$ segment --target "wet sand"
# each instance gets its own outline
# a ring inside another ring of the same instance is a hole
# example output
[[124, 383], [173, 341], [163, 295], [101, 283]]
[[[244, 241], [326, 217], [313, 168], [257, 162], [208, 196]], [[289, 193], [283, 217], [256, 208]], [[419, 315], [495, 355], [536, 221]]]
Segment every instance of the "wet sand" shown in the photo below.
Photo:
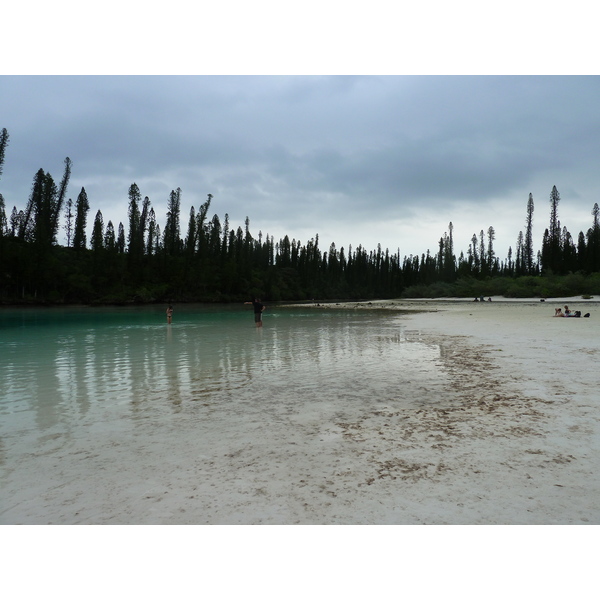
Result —
[[[597, 368], [600, 354], [600, 304], [575, 298], [540, 301], [505, 301], [495, 297], [491, 303], [448, 301], [376, 303], [380, 307], [413, 311], [425, 308], [428, 312], [416, 312], [407, 317], [416, 336], [440, 343], [445, 350], [444, 362], [452, 375], [455, 399], [448, 407], [428, 410], [407, 419], [417, 434], [416, 455], [428, 458], [427, 463], [443, 465], [444, 477], [428, 478], [427, 483], [416, 482], [411, 492], [423, 493], [426, 498], [420, 507], [430, 506], [431, 513], [425, 517], [437, 523], [498, 524], [600, 524], [600, 479], [597, 468], [600, 445], [600, 419]], [[573, 309], [591, 313], [591, 318], [553, 318], [554, 308], [566, 303]], [[411, 480], [405, 465], [401, 478]], [[436, 447], [441, 451], [437, 458], [432, 452]], [[430, 500], [436, 496], [445, 498], [439, 502]], [[423, 463], [415, 459], [413, 468]]]
[[[414, 411], [389, 408], [361, 415], [355, 422], [336, 424], [332, 431], [341, 432], [345, 443], [344, 454], [352, 464], [353, 477], [346, 476], [341, 468], [325, 475], [323, 492], [331, 495], [332, 501], [313, 517], [315, 522], [410, 524], [600, 524], [600, 479], [597, 468], [600, 445], [600, 397], [597, 386], [597, 369], [600, 351], [600, 303], [573, 298], [538, 301], [508, 301], [495, 297], [492, 302], [478, 303], [453, 299], [433, 301], [385, 301], [344, 305], [349, 309], [406, 310], [407, 336], [426, 343], [439, 344], [443, 363], [452, 384], [438, 404]], [[554, 307], [567, 303], [574, 310], [592, 314], [590, 318], [553, 318]]]

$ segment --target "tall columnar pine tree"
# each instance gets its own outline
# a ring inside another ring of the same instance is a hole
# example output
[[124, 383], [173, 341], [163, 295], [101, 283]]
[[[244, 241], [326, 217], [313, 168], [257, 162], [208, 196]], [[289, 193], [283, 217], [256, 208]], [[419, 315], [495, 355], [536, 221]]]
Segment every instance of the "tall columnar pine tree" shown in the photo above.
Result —
[[128, 207], [129, 229], [128, 236], [128, 251], [130, 256], [137, 256], [137, 252], [140, 224], [141, 211], [140, 213], [141, 194], [139, 188], [136, 183], [132, 183], [128, 191], [129, 204]]
[[18, 211], [15, 205], [12, 210], [11, 215], [9, 221], [9, 234], [13, 237], [17, 237], [19, 233], [21, 226], [20, 227], [21, 222], [24, 217], [24, 211]]
[[588, 261], [586, 241], [584, 233], [581, 230], [578, 236], [577, 249], [577, 269], [582, 272], [586, 271], [588, 266], [587, 261]]
[[104, 242], [104, 246], [107, 250], [111, 252], [115, 251], [116, 247], [116, 238], [115, 234], [114, 225], [110, 219], [107, 224], [105, 233]]
[[148, 233], [146, 247], [146, 252], [148, 255], [152, 255], [156, 253], [157, 242], [159, 237], [159, 233], [157, 231], [157, 226], [155, 212], [153, 208], [151, 208], [148, 217]]
[[168, 202], [167, 209], [167, 217], [165, 225], [163, 247], [166, 255], [175, 255], [179, 254], [181, 244], [180, 235], [180, 215], [181, 193], [181, 189], [178, 187], [176, 191], [171, 191]]
[[550, 270], [557, 273], [562, 270], [561, 259], [561, 231], [560, 222], [558, 219], [558, 205], [560, 201], [560, 195], [556, 187], [557, 186], [553, 186], [550, 196], [550, 201], [551, 207], [549, 228], [545, 231], [542, 246], [542, 264], [543, 268], [546, 272]]
[[495, 252], [493, 247], [493, 243], [495, 239], [495, 232], [494, 227], [490, 226], [487, 232], [488, 236], [487, 259], [487, 268], [489, 274], [494, 274], [496, 269], [496, 265]]
[[197, 224], [195, 210], [193, 205], [190, 210], [188, 228], [185, 245], [186, 255], [191, 256], [195, 254], [197, 243]]
[[472, 258], [473, 264], [473, 270], [476, 275], [479, 272], [480, 266], [480, 261], [479, 257], [477, 239], [477, 235], [474, 233], [471, 239], [471, 251], [470, 253]]
[[87, 215], [90, 209], [88, 198], [85, 190], [83, 186], [76, 200], [76, 211], [74, 231], [73, 244], [74, 249], [79, 250], [85, 250], [87, 241], [86, 234]]
[[102, 212], [98, 210], [95, 217], [93, 227], [91, 239], [91, 248], [95, 253], [99, 253], [104, 247], [104, 228]]
[[488, 274], [486, 257], [485, 238], [484, 232], [483, 228], [480, 232], [479, 241], [479, 253], [481, 269], [481, 274], [487, 276]]
[[525, 271], [523, 256], [524, 242], [523, 243], [524, 238], [522, 230], [518, 235], [516, 247], [515, 272], [517, 276], [523, 275]]
[[225, 260], [227, 256], [228, 248], [229, 226], [229, 218], [228, 213], [225, 213], [223, 228], [223, 233], [221, 249], [222, 259]]
[[139, 255], [143, 255], [145, 251], [145, 237], [148, 226], [149, 217], [151, 209], [151, 205], [149, 197], [145, 195], [142, 205], [138, 230], [136, 238], [136, 250]]
[[207, 233], [207, 225], [206, 221], [207, 215], [213, 196], [212, 194], [208, 194], [207, 199], [199, 208], [196, 217], [197, 224], [196, 225], [197, 249], [198, 253], [201, 258], [204, 258], [206, 254], [208, 246]]
[[125, 253], [125, 244], [126, 246], [124, 227], [122, 222], [119, 222], [118, 229], [117, 237], [117, 241], [116, 245], [118, 253], [122, 254]]
[[533, 237], [533, 222], [534, 204], [532, 195], [530, 192], [527, 207], [527, 211], [525, 235], [523, 243], [523, 253], [524, 271], [530, 275], [534, 273], [534, 260]]
[[73, 210], [73, 202], [71, 198], [69, 198], [66, 203], [65, 208], [65, 216], [66, 222], [64, 227], [66, 234], [67, 243], [67, 247], [71, 247], [71, 243], [73, 234], [73, 221], [74, 217]]
[[6, 216], [5, 207], [5, 202], [1, 193], [0, 196], [0, 238], [4, 237], [8, 232], [8, 224]]
[[5, 151], [8, 144], [9, 136], [7, 129], [3, 128], [0, 133], [0, 179], [3, 171], [3, 166], [5, 158]]
[[59, 228], [59, 221], [65, 199], [71, 172], [72, 162], [69, 157], [66, 157], [64, 162], [65, 166], [65, 170], [58, 190], [58, 194], [51, 215], [51, 228], [53, 239], [55, 239]]

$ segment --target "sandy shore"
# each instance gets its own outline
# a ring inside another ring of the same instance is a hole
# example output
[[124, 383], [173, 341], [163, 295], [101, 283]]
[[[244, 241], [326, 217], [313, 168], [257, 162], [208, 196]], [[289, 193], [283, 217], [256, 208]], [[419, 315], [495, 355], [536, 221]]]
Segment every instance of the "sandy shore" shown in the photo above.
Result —
[[[357, 309], [368, 308], [406, 311], [407, 334], [431, 344], [440, 344], [441, 356], [453, 380], [453, 393], [444, 405], [426, 408], [413, 415], [395, 411], [383, 415], [385, 423], [372, 414], [356, 425], [356, 434], [365, 437], [365, 429], [372, 440], [385, 427], [393, 431], [394, 444], [378, 448], [382, 454], [377, 478], [372, 483], [392, 494], [397, 490], [399, 502], [382, 518], [382, 522], [460, 524], [600, 524], [600, 478], [598, 474], [598, 451], [600, 447], [600, 398], [597, 371], [600, 354], [600, 304], [592, 299], [564, 298], [541, 302], [493, 298], [491, 302], [479, 303], [456, 299], [420, 301], [386, 301], [339, 305]], [[576, 319], [553, 318], [554, 308], [565, 304], [592, 317]]]
[[[569, 299], [570, 308], [592, 313], [590, 319], [553, 319], [554, 307], [566, 302], [507, 302], [496, 299], [490, 303], [447, 301], [396, 301], [346, 305], [348, 309], [402, 310], [402, 336], [439, 350], [439, 368], [448, 378], [436, 401], [409, 407], [390, 398], [371, 399], [363, 405], [349, 406], [341, 396], [306, 405], [294, 402], [294, 392], [281, 381], [283, 398], [266, 412], [254, 402], [237, 417], [213, 421], [180, 419], [161, 424], [163, 442], [123, 438], [116, 430], [109, 440], [103, 432], [102, 442], [112, 454], [98, 453], [89, 438], [78, 440], [67, 450], [59, 449], [27, 464], [20, 475], [29, 485], [13, 489], [3, 512], [3, 523], [66, 524], [600, 524], [598, 453], [600, 444], [599, 403], [597, 368], [600, 355], [600, 304]], [[60, 485], [49, 487], [37, 478], [41, 468], [50, 473], [65, 473]]]

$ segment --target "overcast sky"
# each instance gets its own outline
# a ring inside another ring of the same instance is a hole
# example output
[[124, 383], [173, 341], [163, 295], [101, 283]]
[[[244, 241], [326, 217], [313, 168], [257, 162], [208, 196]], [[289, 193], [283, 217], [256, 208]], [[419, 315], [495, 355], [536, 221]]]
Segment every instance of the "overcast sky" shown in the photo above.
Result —
[[[493, 226], [496, 232], [495, 251], [502, 260], [524, 226], [529, 192], [534, 198], [534, 243], [538, 249], [549, 220], [549, 195], [555, 184], [560, 192], [559, 218], [575, 238], [590, 227], [592, 206], [600, 200], [600, 78], [596, 76], [398, 75], [165, 75], [27, 75], [47, 70], [44, 50], [24, 65], [0, 76], [0, 126], [10, 134], [0, 185], [9, 216], [12, 207], [25, 208], [35, 172], [42, 167], [59, 183], [67, 155], [74, 163], [67, 196], [74, 200], [84, 186], [91, 206], [88, 218], [89, 230], [99, 209], [105, 221], [127, 225], [128, 189], [134, 181], [149, 199], [163, 227], [170, 190], [182, 189], [181, 234], [185, 236], [191, 206], [197, 210], [209, 193], [214, 196], [209, 215], [228, 216], [234, 230], [249, 216], [251, 234], [273, 235], [276, 242], [286, 234], [304, 243], [318, 234], [321, 249], [357, 247], [399, 249], [402, 256], [437, 251], [439, 239], [453, 222], [456, 254], [467, 250], [472, 235]], [[142, 36], [135, 43], [140, 52], [152, 52], [158, 38]], [[353, 62], [336, 72], [367, 71], [355, 54]], [[120, 56], [106, 68], [91, 71], [119, 73]], [[106, 43], [106, 36], [84, 30], [80, 35]], [[80, 44], [69, 42], [69, 56], [77, 60]], [[56, 61], [56, 43], [46, 47]], [[236, 72], [228, 62], [222, 72]], [[526, 59], [526, 39], [524, 35], [521, 48]], [[176, 44], [176, 31], [166, 38]], [[319, 72], [312, 62], [306, 72]], [[468, 56], [478, 55], [471, 44]], [[180, 72], [194, 72], [187, 64]], [[153, 72], [146, 68], [126, 72]]]

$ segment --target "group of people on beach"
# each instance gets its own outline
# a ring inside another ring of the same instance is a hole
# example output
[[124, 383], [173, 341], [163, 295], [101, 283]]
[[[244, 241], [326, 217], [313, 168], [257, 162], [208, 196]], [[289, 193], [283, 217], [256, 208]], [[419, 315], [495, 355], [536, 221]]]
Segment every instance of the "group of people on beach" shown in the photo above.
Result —
[[[581, 311], [574, 311], [574, 312], [569, 309], [568, 305], [564, 305], [564, 313], [561, 307], [556, 308], [555, 311], [554, 317], [581, 317]], [[589, 317], [591, 313], [586, 313], [583, 317]]]
[[[254, 315], [256, 327], [262, 327], [262, 313], [265, 309], [265, 306], [261, 302], [260, 298], [255, 298], [254, 300], [249, 302], [245, 302], [246, 305], [252, 304], [254, 308]], [[166, 311], [167, 321], [168, 324], [172, 324], [173, 306], [169, 305]]]

